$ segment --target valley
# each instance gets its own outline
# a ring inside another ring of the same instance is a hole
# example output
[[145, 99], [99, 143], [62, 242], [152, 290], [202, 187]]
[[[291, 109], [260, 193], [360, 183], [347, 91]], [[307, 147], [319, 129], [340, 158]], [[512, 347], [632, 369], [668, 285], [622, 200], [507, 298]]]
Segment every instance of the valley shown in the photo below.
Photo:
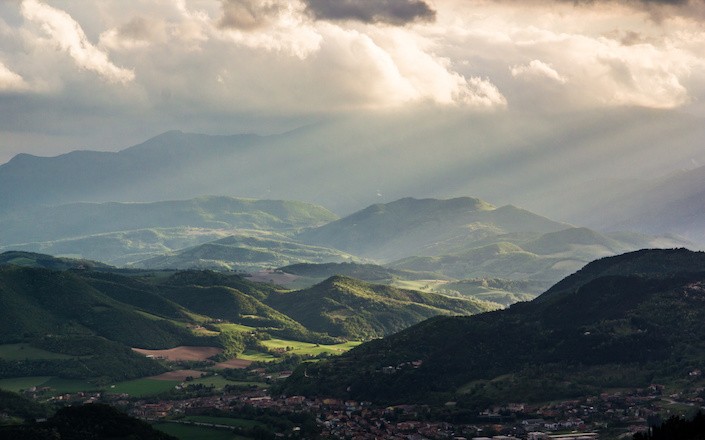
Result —
[[607, 229], [599, 231], [554, 220], [512, 205], [496, 206], [475, 197], [403, 199], [371, 205], [342, 217], [316, 204], [293, 201], [246, 199], [223, 196], [202, 196], [187, 200], [126, 202], [99, 201], [17, 205], [0, 215], [0, 390], [11, 392], [13, 404], [6, 412], [15, 423], [25, 417], [15, 409], [38, 403], [43, 410], [85, 403], [108, 404], [179, 438], [268, 438], [279, 433], [294, 438], [404, 437], [421, 434], [426, 438], [481, 437], [488, 433], [528, 438], [531, 431], [546, 436], [575, 429], [586, 435], [616, 436], [636, 432], [671, 411], [687, 414], [700, 403], [702, 387], [698, 304], [705, 265], [696, 245], [677, 235]]

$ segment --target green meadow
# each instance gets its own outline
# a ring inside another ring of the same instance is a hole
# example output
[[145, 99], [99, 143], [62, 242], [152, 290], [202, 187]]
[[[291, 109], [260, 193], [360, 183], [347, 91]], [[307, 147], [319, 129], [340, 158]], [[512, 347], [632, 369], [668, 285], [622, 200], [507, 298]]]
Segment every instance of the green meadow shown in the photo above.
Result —
[[217, 389], [221, 389], [226, 386], [229, 385], [252, 386], [265, 387], [268, 385], [262, 382], [244, 381], [232, 381], [227, 379], [222, 376], [218, 375], [210, 376], [195, 379], [186, 384], [201, 384], [207, 386], [212, 386]]
[[22, 390], [26, 390], [32, 387], [37, 386], [41, 386], [48, 381], [52, 377], [46, 376], [32, 376], [30, 377], [24, 377], [4, 379], [0, 380], [0, 389], [15, 392], [19, 392]]
[[140, 397], [156, 395], [170, 390], [181, 383], [180, 381], [162, 380], [144, 378], [117, 383], [108, 387], [107, 392], [115, 394], [125, 393], [135, 397]]
[[350, 341], [338, 344], [331, 345], [317, 344], [290, 340], [279, 339], [261, 340], [262, 345], [270, 349], [280, 349], [284, 350], [288, 353], [295, 353], [301, 355], [307, 355], [316, 356], [324, 353], [328, 353], [332, 355], [338, 355], [350, 350], [360, 344], [362, 342], [356, 341]]

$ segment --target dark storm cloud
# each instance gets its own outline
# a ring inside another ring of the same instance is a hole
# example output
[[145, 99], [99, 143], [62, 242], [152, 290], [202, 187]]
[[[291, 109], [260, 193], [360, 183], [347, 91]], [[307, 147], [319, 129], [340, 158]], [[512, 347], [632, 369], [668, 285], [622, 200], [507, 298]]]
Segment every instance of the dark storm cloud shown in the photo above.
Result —
[[318, 19], [335, 20], [355, 20], [367, 23], [386, 23], [400, 25], [416, 21], [433, 21], [436, 16], [436, 11], [423, 1], [419, 0], [305, 0], [309, 11]]

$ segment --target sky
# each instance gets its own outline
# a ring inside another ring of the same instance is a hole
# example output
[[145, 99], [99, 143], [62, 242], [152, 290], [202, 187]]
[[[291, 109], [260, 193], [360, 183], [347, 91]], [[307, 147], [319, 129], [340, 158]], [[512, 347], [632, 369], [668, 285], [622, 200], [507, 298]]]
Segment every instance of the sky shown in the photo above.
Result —
[[214, 134], [251, 133], [272, 134], [353, 115], [402, 114], [421, 125], [433, 113], [434, 120], [514, 117], [519, 124], [552, 119], [552, 115], [621, 110], [638, 114], [646, 109], [703, 117], [705, 110], [705, 4], [703, 0], [577, 0], [103, 0], [99, 2], [35, 0], [0, 0], [0, 164], [17, 154], [57, 155], [74, 149], [119, 150], [171, 129]]

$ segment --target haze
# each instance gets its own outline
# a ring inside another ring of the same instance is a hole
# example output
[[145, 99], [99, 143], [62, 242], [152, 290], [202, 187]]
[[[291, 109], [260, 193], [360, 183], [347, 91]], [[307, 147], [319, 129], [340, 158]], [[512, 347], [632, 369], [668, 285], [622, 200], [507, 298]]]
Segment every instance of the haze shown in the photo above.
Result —
[[[590, 186], [596, 192], [616, 183], [651, 179], [705, 164], [703, 106], [705, 94], [705, 4], [701, 1], [601, 1], [589, 2], [417, 0], [364, 1], [360, 0], [250, 1], [246, 0], [188, 1], [81, 2], [25, 0], [2, 2], [0, 11], [0, 164], [19, 153], [52, 156], [78, 149], [118, 151], [171, 129], [210, 134], [283, 134], [271, 139], [279, 154], [250, 158], [271, 161], [274, 172], [244, 186], [248, 196], [292, 197], [322, 203], [343, 214], [375, 202], [406, 196], [480, 196], [494, 203], [514, 203], [566, 219], [565, 203], [590, 205], [589, 194], [569, 192]], [[294, 191], [278, 191], [294, 178], [285, 171], [290, 161], [303, 161], [314, 174], [302, 175]], [[340, 163], [355, 177], [340, 180], [325, 194], [320, 181], [336, 180]], [[232, 164], [215, 161], [213, 173], [225, 173]]]

